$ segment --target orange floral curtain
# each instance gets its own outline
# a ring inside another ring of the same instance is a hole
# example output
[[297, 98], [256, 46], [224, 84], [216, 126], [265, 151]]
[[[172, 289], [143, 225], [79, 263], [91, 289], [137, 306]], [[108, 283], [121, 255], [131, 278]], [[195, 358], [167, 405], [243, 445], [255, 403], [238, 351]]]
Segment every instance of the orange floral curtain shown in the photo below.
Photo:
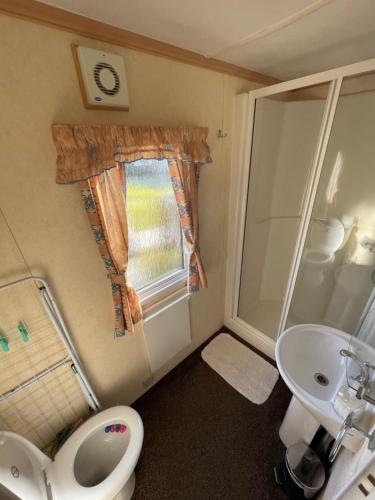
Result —
[[198, 291], [200, 287], [207, 288], [207, 280], [201, 258], [199, 244], [198, 203], [198, 187], [200, 163], [189, 162], [185, 165], [179, 160], [171, 160], [169, 163], [169, 170], [176, 199], [181, 225], [185, 240], [185, 244], [189, 254], [189, 271], [188, 286], [189, 292], [194, 292]]
[[115, 336], [121, 336], [134, 330], [134, 324], [142, 318], [142, 312], [136, 292], [127, 279], [128, 251], [128, 231], [126, 209], [126, 191], [124, 169], [124, 164], [147, 158], [168, 160], [169, 169], [187, 249], [189, 253], [189, 279], [188, 288], [192, 292], [208, 285], [200, 256], [197, 193], [200, 165], [212, 161], [206, 140], [208, 129], [200, 127], [164, 127], [132, 128], [108, 125], [53, 125], [52, 132], [58, 155], [57, 164], [56, 182], [64, 184], [80, 183], [82, 196], [86, 209], [91, 227], [110, 278], [115, 311]]
[[126, 331], [132, 333], [135, 325], [142, 317], [142, 310], [136, 292], [127, 281], [128, 247], [128, 234], [127, 219], [125, 207], [125, 189], [124, 170], [121, 165], [109, 170], [105, 171], [100, 175], [81, 183], [81, 193], [92, 230], [111, 282], [115, 314], [115, 337], [123, 336]]
[[179, 160], [183, 162], [208, 163], [212, 161], [207, 141], [208, 128], [202, 127], [158, 127], [134, 128], [112, 125], [57, 125], [52, 125], [52, 132], [57, 152], [57, 163], [56, 182], [64, 184], [77, 182], [96, 176], [120, 163], [129, 163], [142, 159], [156, 159]]

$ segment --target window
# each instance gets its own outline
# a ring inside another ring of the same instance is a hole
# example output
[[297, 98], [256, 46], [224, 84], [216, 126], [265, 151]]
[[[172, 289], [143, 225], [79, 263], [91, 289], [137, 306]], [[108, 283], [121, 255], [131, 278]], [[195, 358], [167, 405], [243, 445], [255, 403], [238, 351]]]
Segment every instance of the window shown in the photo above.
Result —
[[129, 254], [128, 275], [129, 281], [138, 292], [142, 303], [150, 296], [175, 286], [185, 280], [187, 275], [183, 242], [183, 237], [174, 193], [169, 174], [168, 164], [166, 160], [140, 160], [126, 165], [126, 197], [128, 221], [129, 243]]

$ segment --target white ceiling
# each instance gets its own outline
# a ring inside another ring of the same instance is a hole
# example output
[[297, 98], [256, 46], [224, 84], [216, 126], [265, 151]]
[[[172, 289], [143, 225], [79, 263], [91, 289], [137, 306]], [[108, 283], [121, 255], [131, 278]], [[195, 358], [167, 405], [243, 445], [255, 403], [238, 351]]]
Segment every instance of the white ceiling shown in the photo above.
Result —
[[43, 0], [43, 2], [118, 27], [154, 38], [207, 56], [213, 57], [281, 79], [288, 79], [375, 57], [375, 0], [188, 0], [75, 0]]

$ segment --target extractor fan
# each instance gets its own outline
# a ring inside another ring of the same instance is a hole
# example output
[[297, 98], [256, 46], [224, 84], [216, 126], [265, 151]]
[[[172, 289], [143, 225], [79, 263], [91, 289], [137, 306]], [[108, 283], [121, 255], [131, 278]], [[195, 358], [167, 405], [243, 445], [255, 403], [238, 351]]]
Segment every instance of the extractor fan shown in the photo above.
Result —
[[79, 81], [84, 102], [86, 108], [100, 108], [108, 110], [129, 110], [129, 101], [125, 70], [124, 62], [122, 57], [118, 55], [76, 45], [72, 45], [73, 53], [78, 73]]

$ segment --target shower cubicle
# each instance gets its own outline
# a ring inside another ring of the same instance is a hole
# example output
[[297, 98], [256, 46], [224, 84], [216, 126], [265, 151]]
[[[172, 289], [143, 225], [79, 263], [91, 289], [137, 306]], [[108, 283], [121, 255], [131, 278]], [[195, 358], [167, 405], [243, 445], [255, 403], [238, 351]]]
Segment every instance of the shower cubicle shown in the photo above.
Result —
[[231, 167], [230, 210], [225, 324], [273, 358], [276, 337], [287, 327], [303, 323], [317, 323], [335, 327], [353, 334], [375, 285], [375, 59], [259, 89], [236, 97], [234, 140]]

